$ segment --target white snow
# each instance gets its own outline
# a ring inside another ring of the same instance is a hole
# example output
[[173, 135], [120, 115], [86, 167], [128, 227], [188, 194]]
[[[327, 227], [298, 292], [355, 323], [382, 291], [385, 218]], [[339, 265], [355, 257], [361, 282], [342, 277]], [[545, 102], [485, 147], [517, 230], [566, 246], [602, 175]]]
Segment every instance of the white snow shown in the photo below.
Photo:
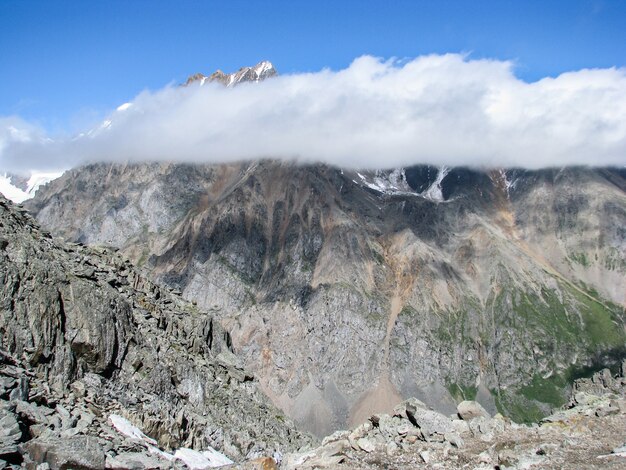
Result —
[[390, 171], [377, 170], [373, 175], [365, 175], [359, 172], [357, 174], [361, 180], [362, 184], [380, 193], [388, 195], [419, 195], [411, 189], [406, 180], [405, 170], [400, 168]]
[[174, 455], [164, 451], [154, 446], [150, 445], [146, 446], [148, 447], [149, 452], [157, 455], [169, 461], [171, 461], [175, 459]]
[[63, 170], [62, 172], [53, 172], [49, 173], [37, 172], [32, 172], [27, 184], [26, 191], [14, 185], [11, 180], [10, 176], [5, 173], [0, 175], [0, 192], [7, 198], [16, 203], [21, 203], [28, 199], [33, 198], [38, 188], [59, 177], [63, 174]]
[[12, 184], [10, 178], [5, 174], [0, 175], [0, 192], [8, 199], [16, 203], [20, 203], [32, 197], [31, 195], [17, 187]]
[[449, 168], [443, 166], [439, 169], [437, 177], [435, 181], [428, 189], [421, 194], [421, 196], [432, 201], [437, 202], [443, 202], [444, 200], [441, 187], [441, 183], [449, 171]]
[[126, 419], [118, 415], [113, 414], [108, 417], [116, 430], [117, 430], [122, 434], [132, 439], [136, 439], [144, 441], [149, 444], [156, 445], [157, 443], [154, 439], [150, 438], [143, 433], [140, 429], [135, 426]]
[[118, 415], [112, 414], [109, 419], [114, 428], [123, 435], [132, 439], [143, 441], [150, 452], [158, 455], [170, 461], [177, 459], [182, 461], [192, 470], [198, 470], [217, 467], [235, 463], [223, 454], [210, 447], [206, 451], [200, 452], [186, 448], [180, 448], [173, 454], [165, 452], [157, 447], [157, 442], [153, 439], [148, 437], [138, 428], [125, 418]]
[[130, 108], [133, 104], [129, 102], [127, 102], [117, 107], [117, 111], [123, 112], [124, 111]]
[[274, 68], [271, 62], [267, 61], [263, 61], [256, 66], [255, 66], [254, 70], [257, 76], [258, 77], [259, 77], [264, 73]]
[[505, 170], [501, 170], [503, 178], [504, 178], [507, 196], [512, 188], [513, 190], [517, 182], [517, 180], [509, 179], [509, 176]]
[[360, 182], [353, 180], [356, 184], [361, 184], [382, 194], [387, 195], [418, 196], [436, 202], [444, 202], [441, 185], [441, 183], [450, 170], [447, 167], [443, 166], [438, 169], [436, 180], [426, 190], [421, 193], [415, 192], [409, 185], [406, 179], [405, 168], [398, 168], [391, 171], [378, 170], [374, 172], [367, 172], [364, 174], [357, 171], [356, 174], [359, 178]]
[[45, 185], [51, 181], [58, 178], [63, 175], [64, 171], [58, 172], [32, 172], [30, 177], [27, 183], [27, 192], [29, 195], [29, 197], [34, 197], [35, 193], [39, 187]]
[[234, 463], [234, 462], [222, 454], [212, 449], [208, 451], [200, 452], [186, 448], [180, 448], [175, 453], [173, 458], [181, 460], [192, 470], [199, 470], [217, 467]]

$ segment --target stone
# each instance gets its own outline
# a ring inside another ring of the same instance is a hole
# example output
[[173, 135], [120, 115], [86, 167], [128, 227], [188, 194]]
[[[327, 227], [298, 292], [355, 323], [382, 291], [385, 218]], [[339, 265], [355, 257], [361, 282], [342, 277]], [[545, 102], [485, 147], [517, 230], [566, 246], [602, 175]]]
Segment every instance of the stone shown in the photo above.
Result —
[[445, 442], [446, 441], [453, 445], [454, 447], [459, 448], [463, 447], [464, 443], [463, 439], [455, 432], [449, 432], [444, 435]]
[[457, 412], [460, 418], [466, 421], [469, 421], [475, 418], [480, 417], [490, 418], [491, 417], [487, 411], [476, 401], [469, 401], [465, 400], [467, 401], [463, 401], [457, 405]]
[[387, 455], [392, 456], [398, 453], [400, 449], [400, 447], [393, 441], [391, 441], [386, 444], [385, 450]]
[[64, 439], [33, 439], [22, 445], [22, 448], [25, 454], [25, 460], [28, 459], [27, 468], [35, 468], [38, 464], [46, 463], [50, 466], [50, 470], [60, 470], [68, 468], [95, 469], [101, 469], [105, 467], [105, 454], [100, 444], [96, 438], [82, 436]]
[[16, 400], [16, 413], [24, 420], [32, 424], [41, 424], [45, 425], [49, 424], [48, 416], [50, 416], [54, 411], [46, 407], [42, 407], [35, 404], [20, 400]]
[[239, 470], [278, 470], [278, 466], [275, 460], [271, 457], [259, 457], [242, 463], [237, 466]]
[[171, 462], [164, 459], [160, 459], [154, 455], [148, 455], [144, 453], [134, 452], [125, 452], [112, 457], [107, 455], [105, 467], [109, 469], [126, 470], [162, 469], [171, 468]]
[[29, 394], [30, 389], [28, 380], [23, 378], [18, 379], [17, 387], [12, 390], [9, 395], [9, 400], [14, 401], [19, 400], [24, 401], [28, 400]]
[[357, 443], [360, 449], [364, 451], [369, 453], [374, 451], [376, 447], [375, 443], [371, 441], [371, 440], [364, 437], [357, 440]]
[[454, 430], [454, 427], [450, 419], [440, 413], [431, 410], [417, 409], [414, 416], [415, 423], [420, 429], [425, 439], [438, 441], [442, 440], [445, 434]]

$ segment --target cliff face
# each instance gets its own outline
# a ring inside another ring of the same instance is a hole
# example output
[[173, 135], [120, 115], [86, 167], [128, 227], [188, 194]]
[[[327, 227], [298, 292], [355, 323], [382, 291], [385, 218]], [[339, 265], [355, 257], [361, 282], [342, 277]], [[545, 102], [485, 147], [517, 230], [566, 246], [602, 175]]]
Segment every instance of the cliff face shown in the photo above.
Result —
[[618, 362], [624, 355], [626, 183], [620, 170], [575, 168], [537, 171], [481, 171], [417, 167], [391, 172], [359, 173], [321, 166], [302, 166], [266, 161], [218, 166], [196, 166], [176, 164], [96, 165], [72, 170], [46, 187], [28, 205], [43, 225], [58, 235], [88, 244], [114, 246], [149, 271], [153, 281], [170, 285], [219, 320], [231, 336], [233, 347], [258, 378], [268, 396], [298, 422], [320, 435], [364, 421], [372, 412], [388, 411], [403, 398], [414, 396], [442, 411], [453, 412], [457, 400], [477, 398], [492, 414], [497, 409], [517, 419], [533, 419], [565, 400], [567, 384], [588, 370]]
[[53, 463], [53, 455], [82, 455], [94, 457], [89, 464], [72, 461], [68, 465], [83, 468], [103, 468], [105, 460], [137, 446], [145, 453], [149, 450], [137, 442], [129, 443], [112, 428], [111, 415], [124, 416], [141, 428], [156, 441], [144, 441], [166, 449], [184, 447], [201, 450], [213, 447], [236, 459], [252, 455], [296, 448], [308, 441], [258, 390], [252, 374], [244, 370], [241, 361], [232, 353], [230, 337], [212, 317], [168, 289], [158, 287], [135, 270], [130, 263], [109, 248], [96, 250], [57, 240], [41, 229], [26, 212], [0, 197], [0, 335], [2, 342], [0, 353], [0, 409], [3, 425], [0, 446], [0, 458], [16, 464], [47, 461], [55, 468], [67, 468]]

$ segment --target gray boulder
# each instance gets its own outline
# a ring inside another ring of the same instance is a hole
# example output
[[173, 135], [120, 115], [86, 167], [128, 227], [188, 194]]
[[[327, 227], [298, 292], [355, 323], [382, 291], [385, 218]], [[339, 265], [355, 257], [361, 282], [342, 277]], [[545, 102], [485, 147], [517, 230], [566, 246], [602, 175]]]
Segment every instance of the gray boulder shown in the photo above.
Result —
[[35, 470], [39, 464], [47, 463], [51, 470], [58, 470], [70, 468], [91, 469], [104, 469], [106, 460], [104, 451], [97, 439], [93, 437], [80, 436], [71, 438], [61, 439], [51, 439], [47, 440], [39, 439], [32, 439], [21, 447], [24, 454], [24, 461], [25, 465], [28, 470]]
[[478, 417], [482, 417], [489, 418], [491, 417], [487, 411], [476, 401], [463, 401], [457, 405], [457, 412], [460, 418], [466, 421], [468, 421]]

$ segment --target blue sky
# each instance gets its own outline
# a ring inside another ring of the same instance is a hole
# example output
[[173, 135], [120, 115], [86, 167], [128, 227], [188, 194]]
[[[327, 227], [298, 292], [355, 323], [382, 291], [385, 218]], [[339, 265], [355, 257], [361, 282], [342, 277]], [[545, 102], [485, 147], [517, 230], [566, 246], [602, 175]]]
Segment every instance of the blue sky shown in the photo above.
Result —
[[626, 60], [626, 1], [616, 0], [512, 1], [366, 1], [194, 1], [0, 0], [0, 116], [18, 115], [53, 132], [81, 129], [89, 122], [96, 122], [118, 105], [131, 99], [144, 89], [158, 89], [171, 82], [180, 82], [194, 72], [210, 73], [218, 68], [228, 72], [264, 59], [271, 60], [281, 73], [289, 73], [346, 68], [356, 57], [366, 54], [383, 57], [411, 58], [428, 53], [467, 52], [474, 58], [483, 57], [516, 61], [516, 76], [528, 81], [583, 68], [623, 67]]

